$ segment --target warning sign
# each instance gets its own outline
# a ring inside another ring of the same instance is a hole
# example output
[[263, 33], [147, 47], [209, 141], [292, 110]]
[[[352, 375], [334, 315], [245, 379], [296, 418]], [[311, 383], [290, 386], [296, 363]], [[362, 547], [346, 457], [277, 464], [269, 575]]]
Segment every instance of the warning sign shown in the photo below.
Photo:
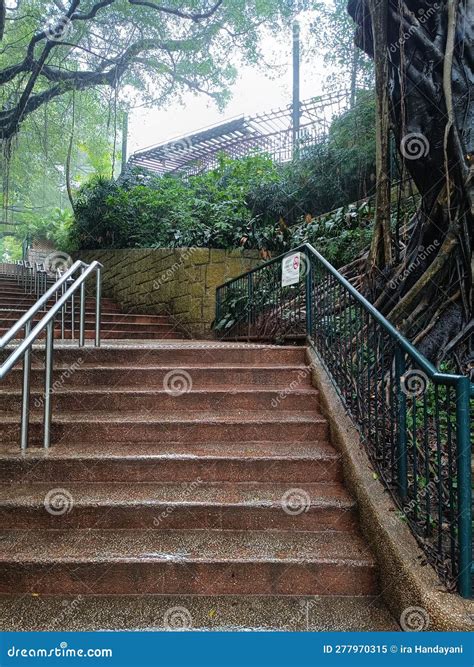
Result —
[[285, 256], [282, 260], [282, 287], [287, 286], [299, 283], [300, 277], [301, 253], [297, 252]]

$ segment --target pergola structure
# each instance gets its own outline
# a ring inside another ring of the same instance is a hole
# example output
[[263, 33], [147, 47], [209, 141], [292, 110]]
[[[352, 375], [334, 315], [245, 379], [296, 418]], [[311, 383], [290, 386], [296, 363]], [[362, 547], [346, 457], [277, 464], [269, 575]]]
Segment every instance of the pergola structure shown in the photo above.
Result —
[[178, 172], [190, 175], [206, 171], [216, 166], [220, 153], [236, 159], [254, 153], [266, 153], [279, 163], [289, 162], [300, 147], [313, 144], [327, 134], [332, 120], [349, 107], [349, 97], [346, 90], [319, 96], [300, 102], [300, 128], [296, 138], [292, 124], [293, 105], [289, 105], [281, 108], [251, 116], [242, 116], [198, 131], [192, 134], [180, 136], [168, 141], [137, 152], [130, 157], [128, 164], [132, 167], [142, 167], [159, 174]]

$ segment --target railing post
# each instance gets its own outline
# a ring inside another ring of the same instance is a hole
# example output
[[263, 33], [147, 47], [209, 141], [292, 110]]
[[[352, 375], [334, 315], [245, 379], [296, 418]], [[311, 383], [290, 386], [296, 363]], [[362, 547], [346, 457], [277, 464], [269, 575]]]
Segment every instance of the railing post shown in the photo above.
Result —
[[44, 403], [44, 423], [43, 444], [44, 448], [49, 448], [51, 435], [52, 393], [53, 356], [54, 332], [54, 318], [47, 324], [46, 333], [45, 362], [45, 380]]
[[250, 337], [251, 331], [252, 318], [253, 306], [253, 273], [248, 273], [247, 278], [248, 302], [248, 337]]
[[472, 587], [472, 522], [471, 467], [471, 448], [469, 428], [470, 424], [469, 414], [470, 382], [468, 377], [461, 377], [456, 384], [456, 420], [457, 470], [458, 518], [459, 554], [458, 588], [460, 595], [466, 598], [471, 597]]
[[305, 254], [306, 262], [305, 288], [306, 308], [306, 333], [309, 338], [312, 338], [313, 330], [313, 301], [312, 278], [312, 267], [310, 257], [308, 253]]
[[99, 265], [96, 271], [96, 310], [95, 317], [96, 321], [95, 342], [95, 347], [100, 347], [101, 310], [101, 269]]
[[[65, 303], [61, 309], [61, 339], [64, 340], [65, 338], [65, 323], [66, 309], [66, 305]], [[62, 289], [62, 294], [60, 295], [64, 295], [67, 289], [67, 282], [63, 284]]]
[[[29, 424], [30, 383], [31, 363], [31, 348], [28, 348], [25, 352], [23, 360], [22, 402], [21, 417], [21, 429], [20, 442], [21, 450], [26, 450], [28, 446]], [[31, 322], [28, 322], [25, 326], [25, 338], [27, 338], [31, 331]]]
[[[82, 282], [80, 288], [80, 310], [79, 333], [79, 346], [83, 347], [85, 343], [85, 282]], [[82, 276], [83, 271], [82, 269], [81, 274]]]
[[396, 345], [395, 352], [395, 373], [397, 385], [398, 426], [397, 433], [397, 453], [398, 486], [401, 499], [405, 501], [408, 495], [408, 482], [407, 475], [408, 463], [406, 425], [407, 408], [406, 403], [406, 395], [402, 388], [403, 377], [405, 370], [405, 357], [404, 352]]
[[215, 315], [215, 325], [216, 325], [220, 322], [221, 316], [221, 293], [222, 289], [223, 288], [219, 287], [216, 290], [216, 294]]

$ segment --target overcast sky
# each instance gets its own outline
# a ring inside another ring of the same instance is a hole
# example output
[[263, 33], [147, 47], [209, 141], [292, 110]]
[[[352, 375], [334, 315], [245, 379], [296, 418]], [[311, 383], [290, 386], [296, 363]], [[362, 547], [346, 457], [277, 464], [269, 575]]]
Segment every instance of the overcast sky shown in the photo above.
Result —
[[[292, 37], [291, 31], [286, 35], [265, 38], [264, 53], [279, 67], [272, 75], [257, 67], [240, 68], [238, 80], [232, 89], [232, 98], [221, 114], [216, 107], [205, 95], [186, 94], [180, 102], [175, 101], [164, 108], [156, 109], [136, 109], [131, 111], [129, 121], [129, 144], [128, 153], [165, 141], [182, 134], [188, 134], [203, 127], [243, 114], [250, 114], [283, 106], [291, 102], [292, 88], [292, 63], [291, 59]], [[320, 94], [323, 90], [323, 79], [328, 75], [321, 61], [313, 59], [310, 64], [303, 62], [301, 66], [301, 100]], [[306, 39], [307, 22], [304, 17], [300, 20], [301, 26], [301, 42]]]

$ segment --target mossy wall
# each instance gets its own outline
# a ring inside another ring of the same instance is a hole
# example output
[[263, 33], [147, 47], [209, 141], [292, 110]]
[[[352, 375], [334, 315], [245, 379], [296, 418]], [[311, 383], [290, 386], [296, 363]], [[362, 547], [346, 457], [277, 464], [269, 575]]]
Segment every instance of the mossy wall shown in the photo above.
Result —
[[215, 290], [220, 284], [245, 272], [259, 263], [258, 251], [225, 250], [202, 248], [180, 248], [176, 249], [130, 249], [81, 251], [80, 258], [87, 262], [97, 260], [104, 265], [103, 278], [104, 295], [113, 298], [128, 312], [164, 314], [170, 314], [179, 325], [192, 337], [208, 338], [212, 336], [211, 327], [215, 314]]

